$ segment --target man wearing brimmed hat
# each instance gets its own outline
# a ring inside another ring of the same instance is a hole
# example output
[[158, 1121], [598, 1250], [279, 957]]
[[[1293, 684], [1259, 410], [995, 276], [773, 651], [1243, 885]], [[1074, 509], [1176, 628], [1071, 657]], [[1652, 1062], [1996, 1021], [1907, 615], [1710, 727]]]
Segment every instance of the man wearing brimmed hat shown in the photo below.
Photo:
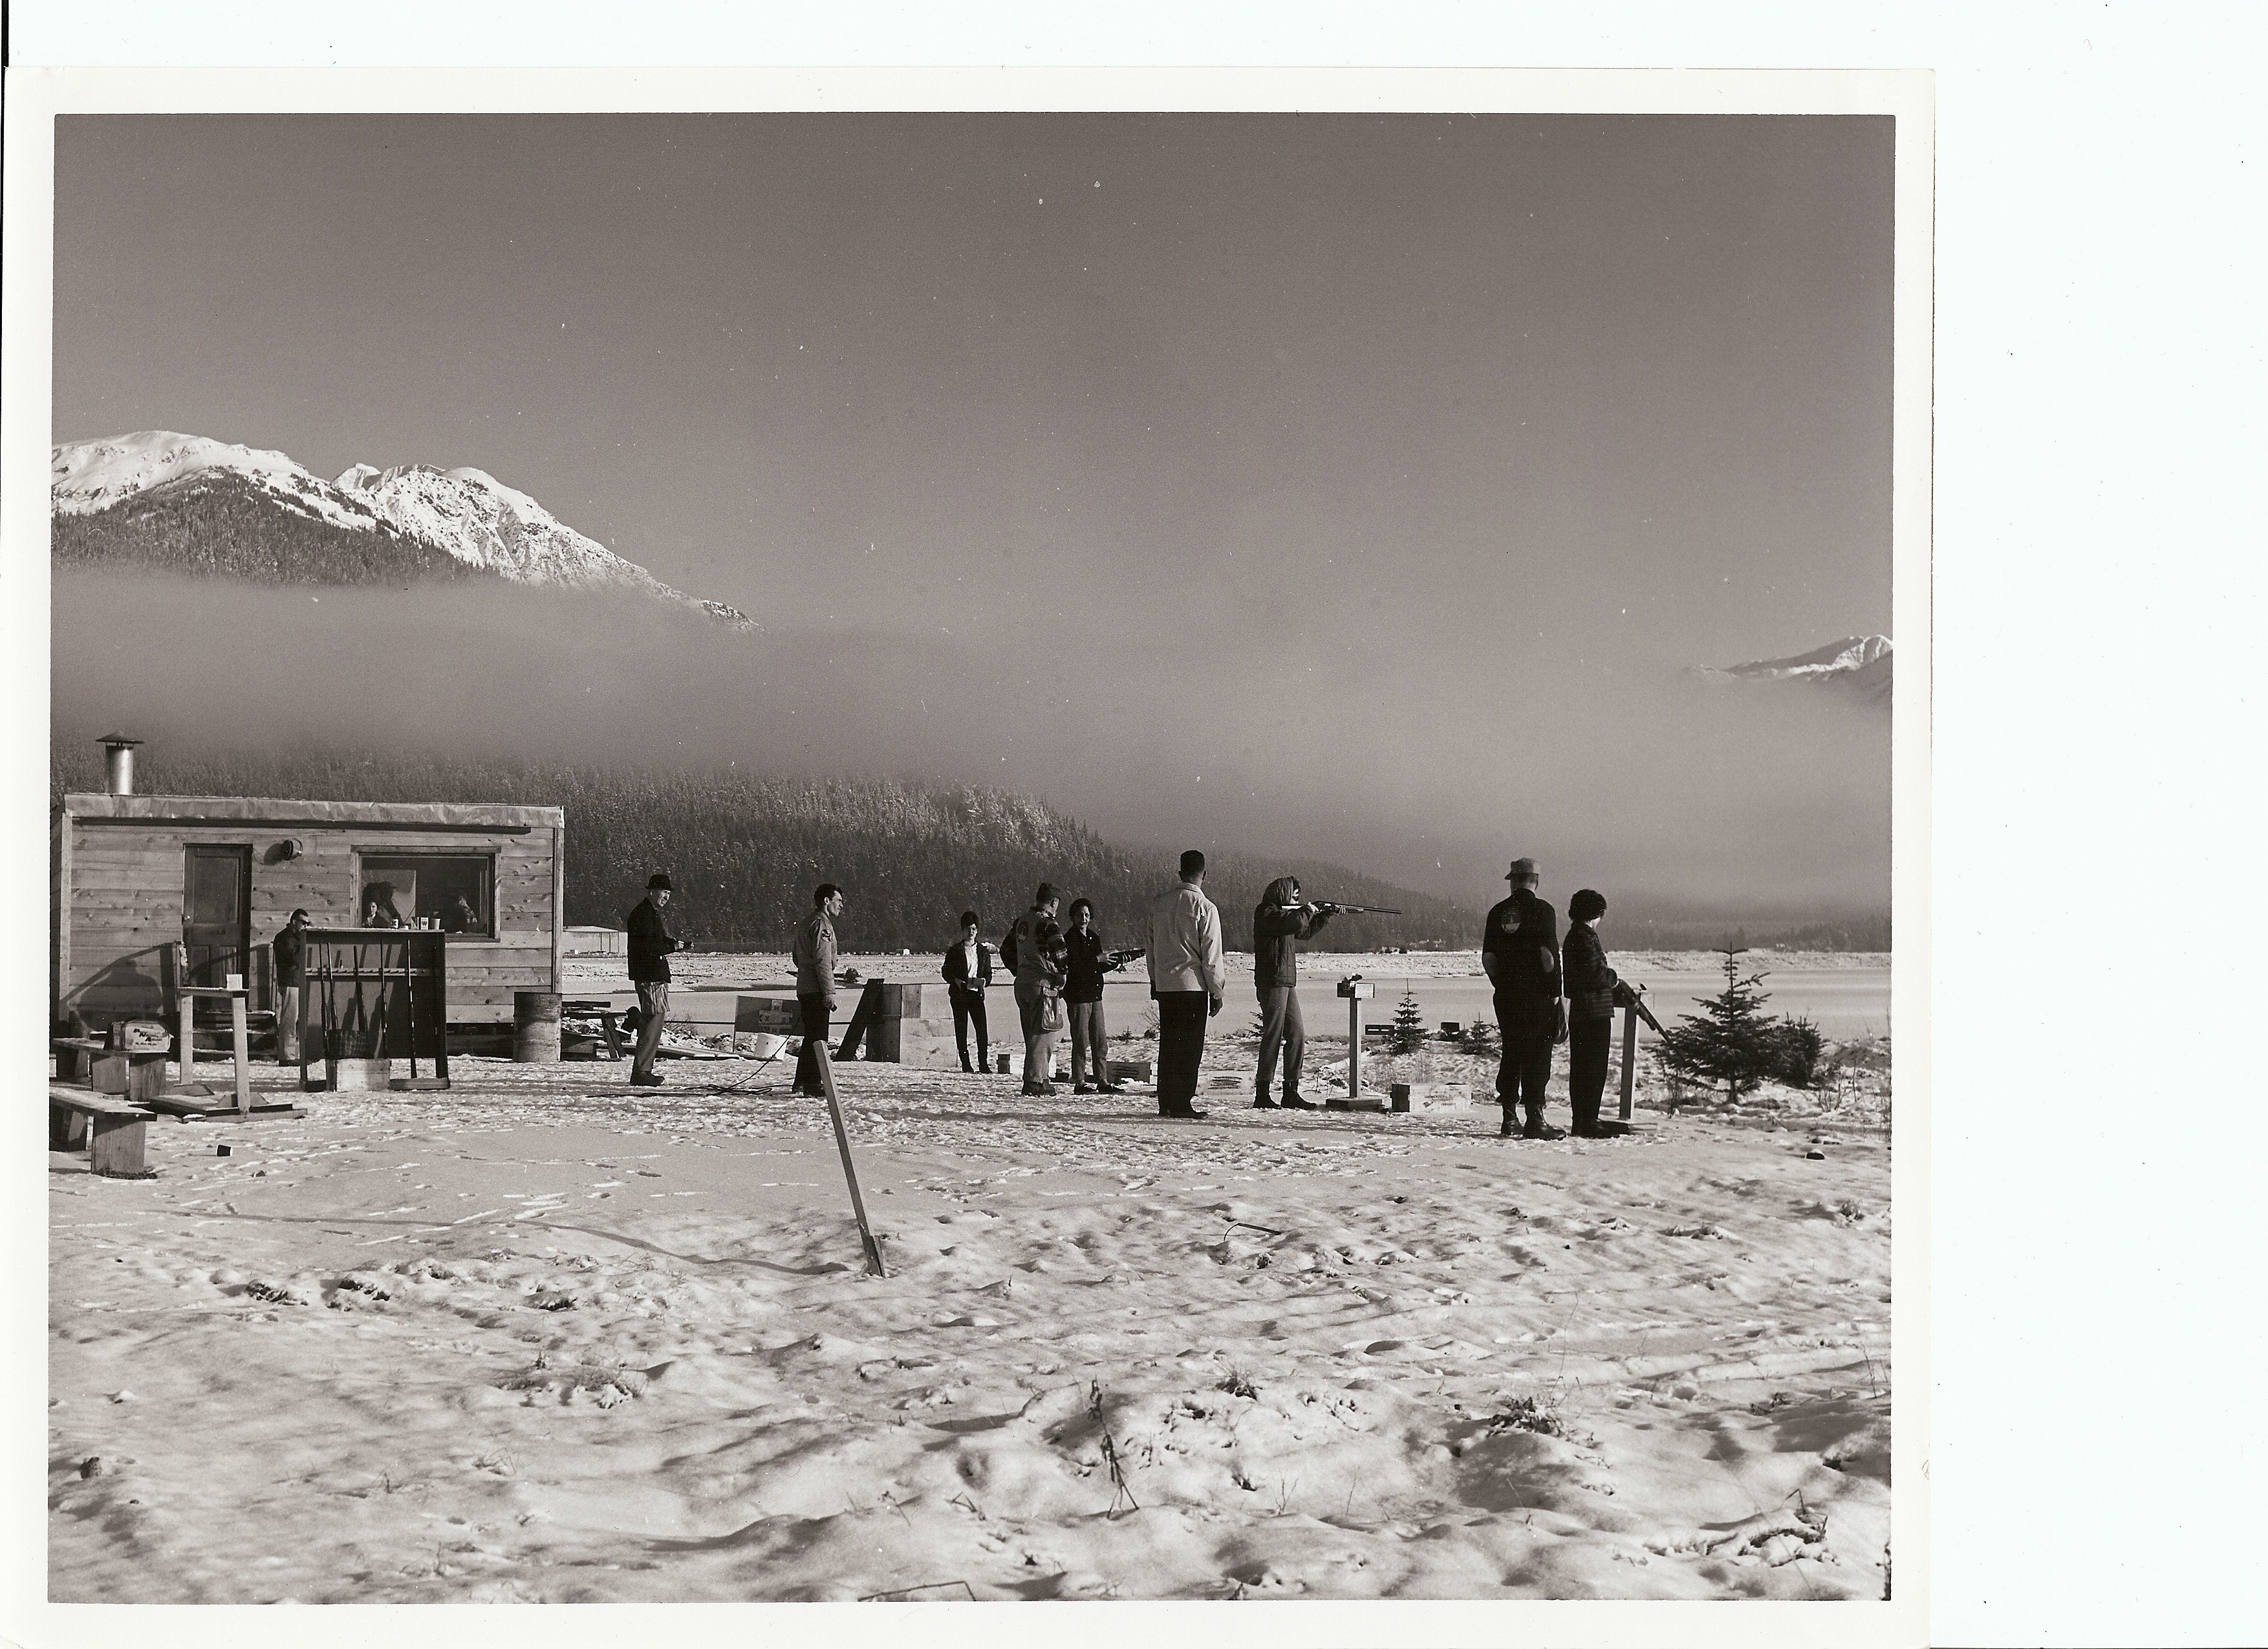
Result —
[[1491, 983], [1501, 1040], [1498, 1093], [1503, 1113], [1502, 1135], [1514, 1132], [1516, 1109], [1525, 1108], [1524, 1138], [1564, 1138], [1564, 1131], [1545, 1128], [1543, 1112], [1552, 1049], [1559, 1033], [1560, 965], [1556, 913], [1539, 895], [1540, 867], [1531, 857], [1513, 859], [1506, 874], [1511, 894], [1490, 909], [1484, 925], [1482, 963]]
[[654, 1066], [668, 1004], [668, 984], [671, 975], [667, 956], [681, 946], [679, 941], [667, 932], [662, 915], [674, 892], [668, 874], [658, 872], [648, 880], [646, 897], [629, 913], [625, 922], [628, 931], [629, 975], [637, 993], [639, 1021], [637, 1047], [629, 1081], [632, 1086], [663, 1086]]

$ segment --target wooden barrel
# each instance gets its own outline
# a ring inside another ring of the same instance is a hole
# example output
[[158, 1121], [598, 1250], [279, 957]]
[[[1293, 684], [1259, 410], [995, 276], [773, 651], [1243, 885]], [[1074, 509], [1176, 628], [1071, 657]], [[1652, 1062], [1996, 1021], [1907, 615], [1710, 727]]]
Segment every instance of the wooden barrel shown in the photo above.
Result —
[[563, 995], [546, 991], [520, 990], [515, 992], [513, 1059], [518, 1063], [557, 1063], [561, 1057], [561, 1020]]

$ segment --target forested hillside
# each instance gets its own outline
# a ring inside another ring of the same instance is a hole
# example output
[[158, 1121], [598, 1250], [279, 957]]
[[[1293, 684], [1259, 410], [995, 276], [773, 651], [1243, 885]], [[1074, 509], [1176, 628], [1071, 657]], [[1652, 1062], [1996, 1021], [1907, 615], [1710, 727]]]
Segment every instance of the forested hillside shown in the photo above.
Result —
[[439, 548], [417, 541], [375, 518], [369, 527], [342, 526], [279, 507], [274, 497], [231, 475], [201, 474], [91, 513], [54, 516], [52, 563], [59, 568], [127, 568], [196, 576], [221, 576], [280, 584], [404, 585], [411, 582], [485, 576]]
[[[514, 766], [371, 755], [297, 755], [206, 756], [145, 750], [136, 787], [147, 792], [563, 806], [567, 813], [567, 921], [619, 926], [653, 869], [667, 869], [679, 889], [672, 922], [701, 945], [784, 949], [819, 881], [839, 883], [849, 902], [838, 928], [845, 950], [943, 947], [965, 907], [980, 910], [988, 936], [1005, 929], [1042, 878], [1094, 902], [1100, 928], [1112, 944], [1141, 944], [1146, 902], [1174, 880], [1172, 853], [1136, 854], [1102, 840], [1079, 822], [1032, 799], [977, 788], [928, 789], [883, 779], [802, 781], [721, 771], [683, 773], [532, 762]], [[1480, 913], [1324, 863], [1215, 855], [1206, 888], [1222, 909], [1228, 946], [1249, 948], [1251, 910], [1269, 880], [1297, 873], [1309, 896], [1400, 908], [1404, 916], [1337, 919], [1329, 930], [1334, 947], [1368, 949], [1392, 944], [1476, 945]], [[90, 745], [55, 753], [50, 792], [101, 789], [100, 752]]]

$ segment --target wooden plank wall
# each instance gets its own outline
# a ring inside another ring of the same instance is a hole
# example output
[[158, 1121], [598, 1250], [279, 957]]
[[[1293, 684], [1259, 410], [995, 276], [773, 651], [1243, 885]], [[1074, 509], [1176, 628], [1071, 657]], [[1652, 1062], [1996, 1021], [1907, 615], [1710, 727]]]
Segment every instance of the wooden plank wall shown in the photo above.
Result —
[[[58, 887], [69, 886], [69, 927], [58, 929], [57, 964], [64, 982], [58, 1018], [77, 1010], [94, 1024], [162, 1011], [168, 969], [166, 948], [182, 936], [186, 846], [194, 843], [248, 845], [253, 849], [251, 935], [255, 948], [269, 945], [296, 908], [306, 907], [316, 926], [354, 925], [357, 852], [494, 851], [498, 937], [493, 940], [452, 938], [448, 946], [451, 1016], [508, 1020], [516, 990], [561, 990], [556, 927], [556, 830], [541, 826], [520, 835], [425, 829], [395, 831], [368, 824], [337, 829], [249, 825], [186, 826], [158, 821], [99, 822], [70, 817], [59, 849]], [[270, 862], [269, 850], [287, 833], [306, 849], [297, 858]]]

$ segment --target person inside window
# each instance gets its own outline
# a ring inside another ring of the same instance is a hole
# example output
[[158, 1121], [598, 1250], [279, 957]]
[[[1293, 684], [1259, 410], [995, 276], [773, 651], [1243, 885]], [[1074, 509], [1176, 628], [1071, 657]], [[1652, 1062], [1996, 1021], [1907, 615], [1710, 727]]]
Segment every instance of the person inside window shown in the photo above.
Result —
[[364, 889], [360, 924], [363, 928], [397, 929], [407, 928], [408, 923], [395, 905], [393, 884], [382, 880], [368, 884]]

